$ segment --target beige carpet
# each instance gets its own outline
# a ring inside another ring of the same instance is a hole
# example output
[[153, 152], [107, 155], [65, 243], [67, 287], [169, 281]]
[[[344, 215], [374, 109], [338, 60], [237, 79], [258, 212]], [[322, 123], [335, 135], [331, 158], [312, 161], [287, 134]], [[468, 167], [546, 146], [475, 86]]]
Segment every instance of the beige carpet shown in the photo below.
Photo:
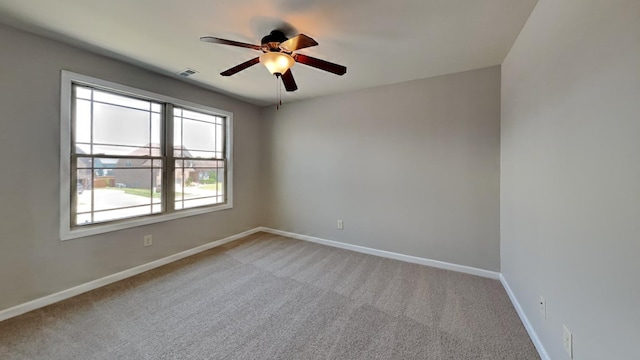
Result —
[[47, 307], [0, 323], [0, 359], [362, 359], [539, 359], [535, 349], [500, 283], [492, 280], [348, 251], [263, 233], [259, 233], [246, 238]]

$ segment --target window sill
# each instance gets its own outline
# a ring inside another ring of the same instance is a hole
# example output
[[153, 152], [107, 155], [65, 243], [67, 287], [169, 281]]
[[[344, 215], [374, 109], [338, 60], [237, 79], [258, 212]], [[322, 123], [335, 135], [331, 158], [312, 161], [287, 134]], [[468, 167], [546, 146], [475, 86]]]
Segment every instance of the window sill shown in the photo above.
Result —
[[233, 208], [232, 204], [224, 204], [217, 206], [177, 211], [173, 213], [153, 216], [143, 217], [114, 223], [76, 228], [76, 229], [61, 228], [60, 233], [60, 240], [62, 241], [86, 237], [135, 227], [168, 221], [181, 218], [204, 214]]

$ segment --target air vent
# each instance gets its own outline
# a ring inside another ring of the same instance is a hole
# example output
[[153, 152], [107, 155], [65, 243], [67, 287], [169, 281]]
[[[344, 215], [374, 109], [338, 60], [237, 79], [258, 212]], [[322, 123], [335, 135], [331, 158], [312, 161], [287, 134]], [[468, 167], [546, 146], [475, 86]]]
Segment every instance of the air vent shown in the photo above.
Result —
[[192, 75], [197, 73], [198, 71], [191, 69], [188, 68], [184, 70], [178, 73], [176, 73], [180, 76], [184, 77], [188, 77]]

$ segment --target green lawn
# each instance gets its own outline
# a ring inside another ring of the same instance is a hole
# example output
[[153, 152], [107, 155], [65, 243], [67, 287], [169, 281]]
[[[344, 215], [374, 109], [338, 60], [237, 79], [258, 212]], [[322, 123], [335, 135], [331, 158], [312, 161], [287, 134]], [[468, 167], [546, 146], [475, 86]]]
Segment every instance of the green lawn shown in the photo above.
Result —
[[[124, 193], [133, 195], [142, 196], [149, 198], [150, 196], [151, 191], [149, 189], [129, 188], [124, 188]], [[153, 198], [160, 198], [162, 194], [158, 193], [153, 193]], [[184, 194], [183, 193], [179, 192], [176, 192], [175, 195], [176, 197], [180, 197]], [[190, 194], [185, 194], [187, 196]]]
[[223, 187], [223, 184], [221, 183], [218, 183], [214, 184], [209, 184], [200, 186], [199, 188], [206, 190], [209, 190], [222, 191]]
[[127, 194], [149, 197], [153, 196], [153, 198], [160, 198], [162, 194], [158, 193], [155, 193], [155, 191], [152, 195], [152, 191], [149, 189], [129, 188], [124, 188], [124, 193]]

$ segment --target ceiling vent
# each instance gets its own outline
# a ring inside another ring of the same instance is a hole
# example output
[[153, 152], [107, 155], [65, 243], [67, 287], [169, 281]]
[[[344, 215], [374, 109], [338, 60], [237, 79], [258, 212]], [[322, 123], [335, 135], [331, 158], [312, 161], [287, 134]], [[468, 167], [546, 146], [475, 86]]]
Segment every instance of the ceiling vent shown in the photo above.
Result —
[[182, 71], [177, 73], [180, 76], [184, 77], [188, 77], [192, 75], [197, 73], [198, 71], [188, 68]]

